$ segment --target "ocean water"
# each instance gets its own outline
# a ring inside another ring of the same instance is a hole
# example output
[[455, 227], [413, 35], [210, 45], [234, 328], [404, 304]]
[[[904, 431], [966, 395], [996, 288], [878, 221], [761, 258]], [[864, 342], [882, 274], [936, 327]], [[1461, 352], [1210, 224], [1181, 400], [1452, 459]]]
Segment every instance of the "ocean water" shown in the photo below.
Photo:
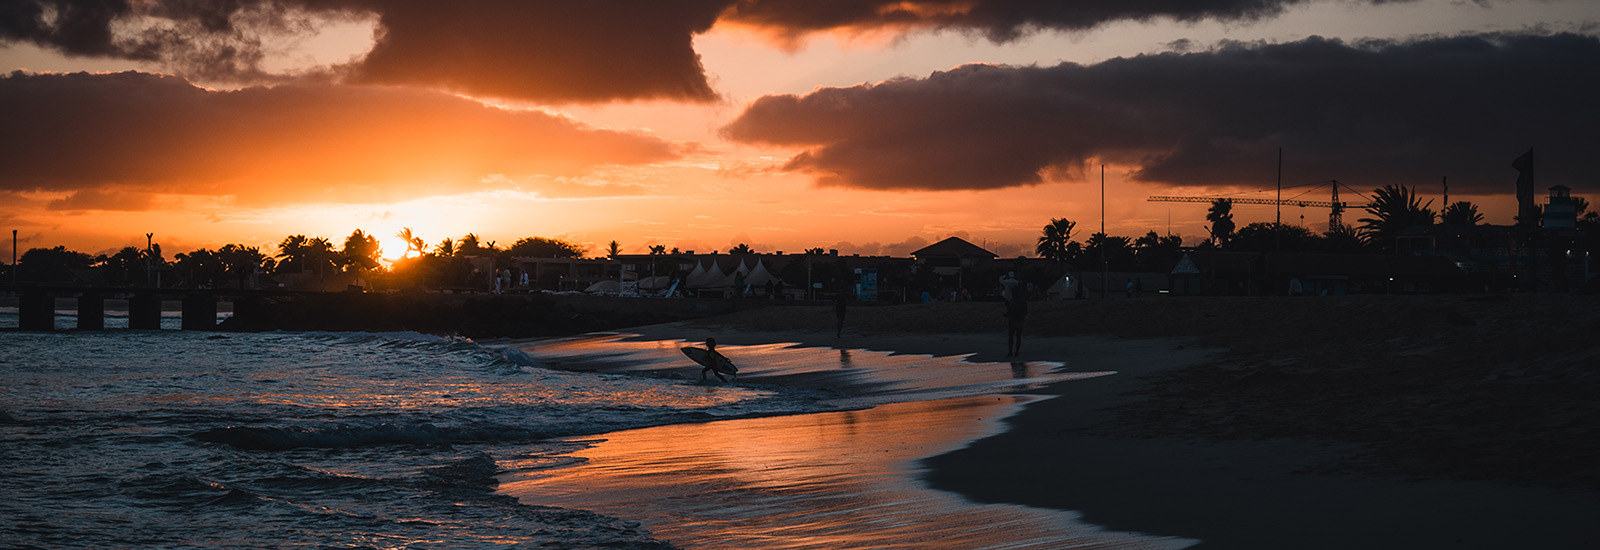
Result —
[[[7, 548], [662, 548], [708, 546], [694, 541], [669, 543], [655, 533], [665, 526], [647, 510], [606, 507], [528, 489], [509, 495], [502, 481], [580, 477], [609, 434], [633, 433], [656, 426], [715, 426], [706, 421], [727, 419], [800, 418], [879, 405], [998, 393], [1099, 373], [1065, 373], [1049, 362], [974, 367], [960, 359], [780, 345], [724, 348], [747, 369], [736, 383], [701, 383], [677, 350], [682, 341], [640, 341], [620, 335], [483, 343], [411, 333], [228, 333], [110, 330], [91, 332], [0, 332], [0, 546]], [[15, 327], [15, 309], [0, 312], [0, 327]], [[714, 506], [739, 509], [737, 498], [721, 496]]]
[[77, 333], [6, 333], [0, 359], [0, 476], [0, 537], [6, 548], [502, 548], [509, 544], [554, 548], [665, 548], [631, 522], [577, 510], [524, 505], [495, 492], [497, 461], [541, 452], [541, 443], [562, 436], [722, 417], [800, 412], [816, 408], [815, 400], [740, 386], [703, 386], [649, 377], [564, 372], [535, 368], [516, 350], [413, 334], [215, 334], [174, 331], [108, 331]]

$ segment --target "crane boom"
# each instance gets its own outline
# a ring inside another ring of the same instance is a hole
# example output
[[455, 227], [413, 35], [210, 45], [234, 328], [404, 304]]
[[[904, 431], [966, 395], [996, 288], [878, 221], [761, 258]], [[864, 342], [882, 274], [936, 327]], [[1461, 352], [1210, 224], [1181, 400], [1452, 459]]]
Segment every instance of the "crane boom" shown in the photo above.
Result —
[[1237, 204], [1258, 204], [1332, 208], [1336, 206], [1347, 209], [1348, 203], [1343, 202], [1291, 199], [1285, 199], [1279, 200], [1271, 199], [1213, 197], [1158, 196], [1157, 196], [1149, 196], [1147, 202], [1176, 202], [1209, 203], [1219, 199], [1225, 199]]

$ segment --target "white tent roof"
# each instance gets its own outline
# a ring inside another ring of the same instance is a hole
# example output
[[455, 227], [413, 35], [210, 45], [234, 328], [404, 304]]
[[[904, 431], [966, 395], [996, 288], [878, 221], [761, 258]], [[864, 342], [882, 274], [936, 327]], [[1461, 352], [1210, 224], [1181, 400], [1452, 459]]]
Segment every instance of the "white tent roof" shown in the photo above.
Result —
[[780, 280], [765, 267], [764, 261], [758, 260], [755, 266], [746, 277], [746, 283], [759, 287], [771, 282], [775, 283]]
[[584, 290], [585, 293], [617, 293], [621, 291], [621, 283], [614, 280], [603, 280], [593, 284]]
[[728, 276], [723, 273], [716, 259], [712, 259], [708, 267], [701, 263], [697, 262], [695, 267], [685, 279], [686, 286], [690, 288], [704, 288], [717, 286]]
[[638, 289], [647, 291], [660, 290], [667, 288], [672, 284], [672, 278], [668, 276], [656, 276], [652, 277], [641, 277], [638, 281]]

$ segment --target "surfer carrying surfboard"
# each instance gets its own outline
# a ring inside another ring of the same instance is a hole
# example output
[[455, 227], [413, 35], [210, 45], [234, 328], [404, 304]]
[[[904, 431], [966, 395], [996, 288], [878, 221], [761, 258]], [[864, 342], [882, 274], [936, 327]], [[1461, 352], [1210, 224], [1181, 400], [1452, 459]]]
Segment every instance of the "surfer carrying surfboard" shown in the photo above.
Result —
[[683, 353], [703, 366], [700, 381], [705, 381], [708, 372], [725, 382], [729, 380], [723, 374], [737, 375], [738, 369], [729, 359], [716, 350], [716, 342], [714, 338], [708, 337], [705, 342], [707, 348], [687, 347], [680, 348]]

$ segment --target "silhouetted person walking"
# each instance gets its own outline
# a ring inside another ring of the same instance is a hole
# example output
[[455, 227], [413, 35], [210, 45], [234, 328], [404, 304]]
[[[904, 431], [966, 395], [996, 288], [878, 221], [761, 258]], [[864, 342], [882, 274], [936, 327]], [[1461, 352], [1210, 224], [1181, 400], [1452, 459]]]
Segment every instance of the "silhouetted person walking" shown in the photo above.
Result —
[[1020, 356], [1020, 348], [1022, 340], [1022, 333], [1024, 321], [1027, 314], [1027, 292], [1013, 292], [1010, 298], [1006, 303], [1006, 312], [1008, 332], [1007, 339], [1007, 350], [1006, 357]]
[[[709, 361], [713, 366], [722, 361], [726, 361], [726, 358], [716, 350], [716, 340], [712, 337], [708, 337], [705, 341], [706, 348], [710, 356]], [[700, 380], [705, 382], [707, 373], [713, 374], [720, 380], [724, 382], [729, 381], [719, 371], [708, 365], [703, 367]]]

